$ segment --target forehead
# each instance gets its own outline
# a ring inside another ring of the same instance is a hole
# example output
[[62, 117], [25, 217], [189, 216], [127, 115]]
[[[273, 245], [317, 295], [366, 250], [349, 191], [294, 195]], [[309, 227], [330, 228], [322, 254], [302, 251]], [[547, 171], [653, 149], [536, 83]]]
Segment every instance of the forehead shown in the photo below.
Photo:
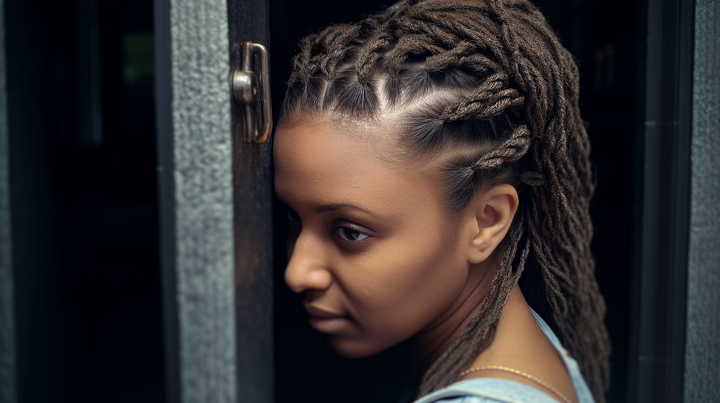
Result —
[[434, 171], [420, 166], [392, 163], [388, 158], [388, 150], [395, 150], [391, 135], [382, 132], [381, 128], [342, 127], [318, 117], [299, 120], [292, 125], [281, 126], [277, 129], [274, 144], [275, 184], [277, 193], [290, 202], [332, 203], [368, 203], [368, 207], [391, 207], [438, 199], [440, 183]]
[[363, 130], [356, 128], [343, 128], [318, 117], [308, 117], [294, 120], [292, 125], [281, 125], [276, 131], [273, 148], [276, 173], [287, 168], [293, 171], [308, 169], [313, 171], [308, 173], [316, 173], [327, 165], [336, 163], [346, 159], [363, 160], [363, 164], [370, 164], [374, 165], [378, 162], [368, 150], [377, 147], [377, 141], [383, 142], [377, 135], [374, 140]]

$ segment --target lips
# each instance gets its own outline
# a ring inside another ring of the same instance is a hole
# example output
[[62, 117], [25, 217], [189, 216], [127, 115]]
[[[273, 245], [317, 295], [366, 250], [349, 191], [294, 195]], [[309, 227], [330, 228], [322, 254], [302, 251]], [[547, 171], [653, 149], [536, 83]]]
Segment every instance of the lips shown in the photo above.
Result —
[[308, 320], [310, 325], [316, 330], [322, 333], [335, 333], [340, 331], [351, 323], [348, 316], [335, 313], [309, 305], [304, 305], [308, 313]]

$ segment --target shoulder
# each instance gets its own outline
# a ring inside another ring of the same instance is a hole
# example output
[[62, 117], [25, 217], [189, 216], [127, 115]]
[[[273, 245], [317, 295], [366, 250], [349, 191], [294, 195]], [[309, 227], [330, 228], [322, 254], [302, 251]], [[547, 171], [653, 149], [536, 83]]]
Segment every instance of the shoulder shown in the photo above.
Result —
[[506, 401], [495, 400], [497, 399], [475, 396], [471, 396], [465, 395], [467, 396], [463, 396], [451, 398], [437, 400], [432, 403], [503, 403]]
[[539, 390], [517, 382], [503, 379], [491, 378], [477, 378], [455, 383], [421, 398], [413, 403], [557, 403], [557, 401]]

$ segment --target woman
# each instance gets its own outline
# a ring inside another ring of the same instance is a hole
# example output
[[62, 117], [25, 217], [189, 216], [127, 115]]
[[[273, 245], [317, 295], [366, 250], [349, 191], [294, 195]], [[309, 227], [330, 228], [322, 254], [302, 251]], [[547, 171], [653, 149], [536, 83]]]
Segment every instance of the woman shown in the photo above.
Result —
[[365, 357], [406, 341], [410, 347], [420, 401], [534, 401], [601, 402], [608, 383], [609, 341], [603, 324], [604, 304], [594, 278], [594, 267], [589, 248], [592, 230], [587, 207], [593, 192], [589, 159], [589, 143], [579, 114], [577, 67], [536, 8], [525, 0], [405, 0], [356, 24], [332, 26], [303, 40], [295, 60], [274, 143], [276, 192], [288, 207], [290, 259], [285, 274], [287, 285], [303, 295], [310, 325], [326, 336], [333, 350], [346, 357]]

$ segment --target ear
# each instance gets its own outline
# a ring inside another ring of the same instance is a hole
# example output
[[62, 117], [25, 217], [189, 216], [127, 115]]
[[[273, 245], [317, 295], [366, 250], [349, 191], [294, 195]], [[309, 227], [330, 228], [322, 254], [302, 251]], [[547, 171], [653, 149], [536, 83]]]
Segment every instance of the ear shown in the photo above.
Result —
[[519, 199], [516, 189], [507, 183], [493, 186], [478, 194], [473, 200], [468, 208], [467, 222], [469, 231], [468, 262], [476, 264], [485, 261], [493, 252], [505, 237], [511, 225], [519, 204]]

